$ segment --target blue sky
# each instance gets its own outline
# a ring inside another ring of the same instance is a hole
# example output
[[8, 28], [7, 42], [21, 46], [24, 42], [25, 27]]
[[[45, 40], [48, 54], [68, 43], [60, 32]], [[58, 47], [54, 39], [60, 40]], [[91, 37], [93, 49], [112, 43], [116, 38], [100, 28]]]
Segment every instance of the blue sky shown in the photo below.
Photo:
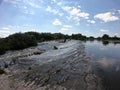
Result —
[[78, 33], [82, 33], [84, 35], [98, 37], [96, 36], [101, 36], [106, 33], [107, 34], [111, 35], [109, 36], [113, 36], [115, 35], [120, 36], [120, 0], [73, 0], [0, 0], [0, 37], [5, 37], [11, 34], [18, 32], [25, 32], [29, 31], [44, 32], [50, 32], [54, 33], [59, 32], [66, 34]]

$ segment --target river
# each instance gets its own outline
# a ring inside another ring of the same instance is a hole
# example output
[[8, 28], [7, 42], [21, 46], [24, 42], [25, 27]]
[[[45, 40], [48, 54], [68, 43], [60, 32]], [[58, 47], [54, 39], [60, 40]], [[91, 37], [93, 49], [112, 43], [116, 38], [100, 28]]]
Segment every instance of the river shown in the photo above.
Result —
[[94, 64], [96, 68], [97, 66], [96, 72], [99, 76], [103, 78], [103, 82], [106, 88], [106, 90], [120, 90], [120, 84], [119, 86], [120, 82], [120, 44], [106, 43], [106, 44], [102, 42], [96, 41], [88, 41], [84, 43], [85, 45], [85, 49], [87, 53], [91, 56], [95, 63], [96, 64]]

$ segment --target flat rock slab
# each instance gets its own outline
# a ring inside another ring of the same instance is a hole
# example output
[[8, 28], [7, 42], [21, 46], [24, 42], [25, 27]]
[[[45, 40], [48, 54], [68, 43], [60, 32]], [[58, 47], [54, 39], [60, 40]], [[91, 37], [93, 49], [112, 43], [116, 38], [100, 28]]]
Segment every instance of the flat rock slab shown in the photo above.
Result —
[[[18, 69], [17, 73], [12, 73], [14, 74], [12, 78], [17, 79], [24, 82], [26, 84], [26, 88], [31, 85], [35, 85], [36, 89], [35, 88], [32, 90], [104, 90], [101, 80], [94, 72], [92, 64], [93, 64], [90, 57], [86, 54], [84, 45], [79, 41], [73, 40], [71, 40], [61, 44], [62, 43], [56, 45], [55, 42], [52, 45], [50, 41], [50, 45], [57, 46], [58, 49], [45, 49], [47, 50], [43, 53], [39, 55], [33, 55], [25, 57], [21, 57], [16, 60], [16, 64], [10, 67], [9, 69], [13, 71], [14, 71], [14, 69], [15, 67], [17, 71]], [[45, 45], [49, 46], [49, 42], [46, 43], [48, 44], [38, 44], [43, 46], [37, 46], [41, 48], [44, 46], [44, 48], [46, 47]], [[31, 90], [33, 89], [28, 89]]]

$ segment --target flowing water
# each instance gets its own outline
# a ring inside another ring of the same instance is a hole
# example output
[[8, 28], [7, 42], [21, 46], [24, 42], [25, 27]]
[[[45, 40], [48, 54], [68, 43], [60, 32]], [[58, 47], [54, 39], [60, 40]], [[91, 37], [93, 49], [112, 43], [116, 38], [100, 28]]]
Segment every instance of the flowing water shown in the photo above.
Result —
[[101, 76], [103, 79], [104, 84], [106, 88], [106, 90], [120, 90], [120, 44], [107, 43], [96, 41], [91, 41], [93, 42], [88, 41], [86, 42], [85, 43], [85, 47], [87, 54], [88, 52], [90, 56], [91, 54], [93, 61], [94, 59], [95, 65], [97, 68], [97, 74]]

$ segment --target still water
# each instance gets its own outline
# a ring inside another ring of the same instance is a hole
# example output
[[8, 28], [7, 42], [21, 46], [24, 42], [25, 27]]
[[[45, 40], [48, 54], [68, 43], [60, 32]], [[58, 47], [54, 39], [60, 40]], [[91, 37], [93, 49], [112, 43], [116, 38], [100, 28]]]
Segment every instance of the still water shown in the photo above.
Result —
[[94, 62], [96, 69], [97, 73], [103, 80], [104, 84], [106, 88], [106, 90], [120, 90], [120, 44], [106, 43], [101, 42], [97, 41], [91, 41], [93, 42], [88, 41], [86, 42], [85, 43], [85, 48], [87, 53], [89, 53], [89, 54], [92, 58], [95, 63]]

